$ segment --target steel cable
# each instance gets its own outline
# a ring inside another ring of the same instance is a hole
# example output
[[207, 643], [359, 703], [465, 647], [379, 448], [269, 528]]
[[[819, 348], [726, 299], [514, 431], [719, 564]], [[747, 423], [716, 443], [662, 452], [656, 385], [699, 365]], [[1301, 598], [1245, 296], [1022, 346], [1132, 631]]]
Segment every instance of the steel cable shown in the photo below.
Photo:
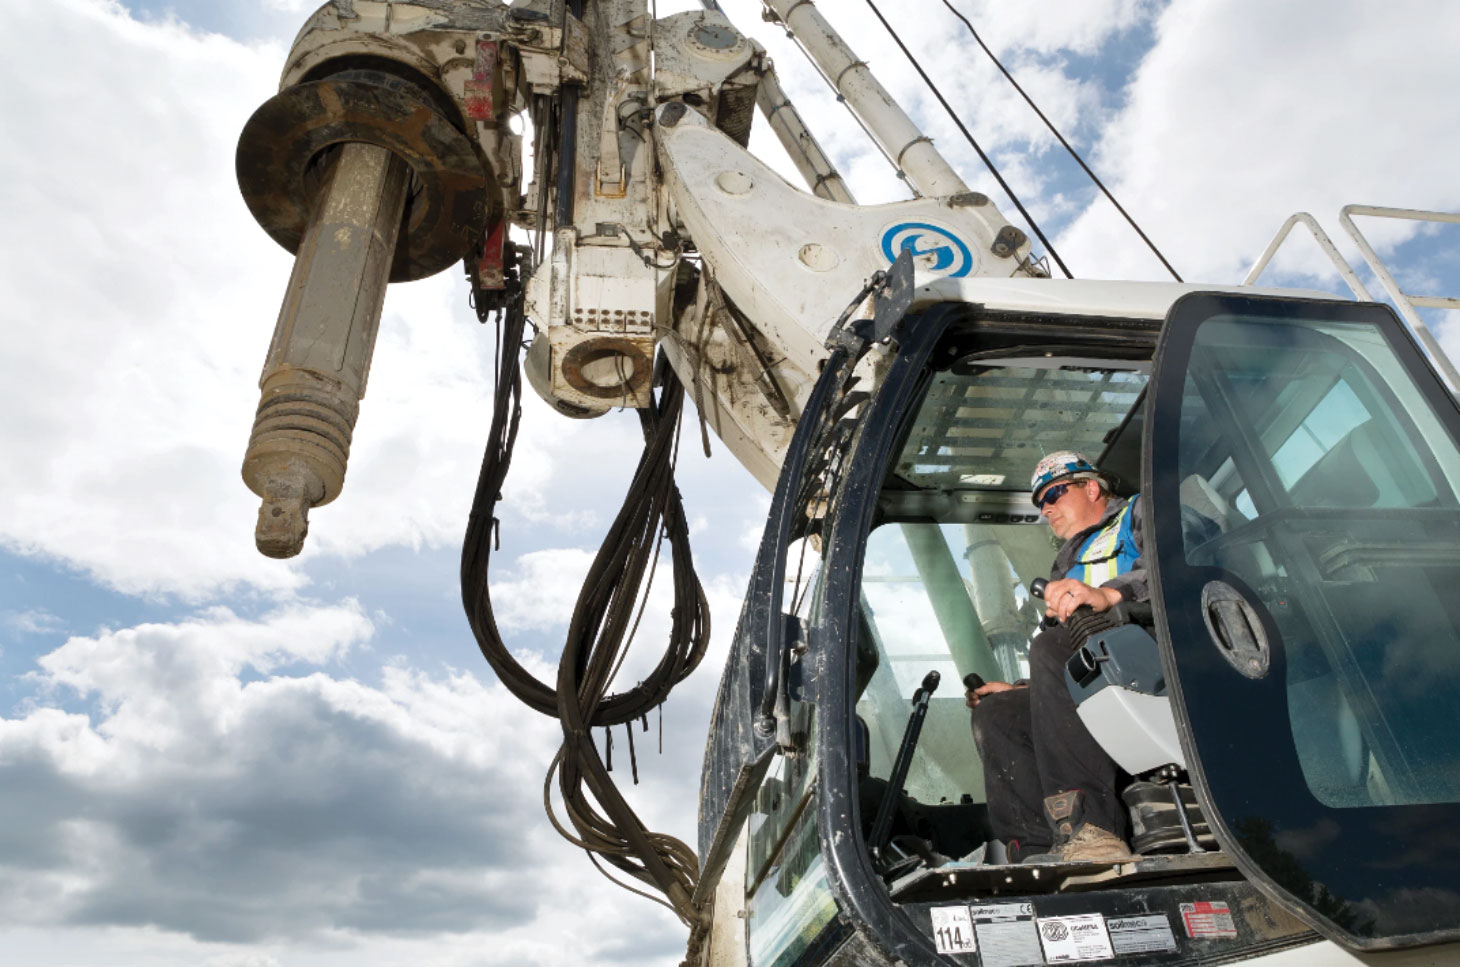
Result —
[[900, 37], [872, 0], [866, 0], [869, 7], [920, 76], [1017, 209], [1053, 259], [1068, 278], [1073, 278], [1072, 274], [1021, 201], [956, 113], [913, 53], [905, 46]]
[[961, 21], [979, 46], [1096, 186], [1106, 197], [1166, 268], [1177, 282], [1183, 281], [1182, 277], [1088, 165], [1081, 156], [1047, 117], [1030, 95], [1028, 95], [983, 40], [967, 17], [952, 5], [951, 0], [943, 0], [944, 5]]

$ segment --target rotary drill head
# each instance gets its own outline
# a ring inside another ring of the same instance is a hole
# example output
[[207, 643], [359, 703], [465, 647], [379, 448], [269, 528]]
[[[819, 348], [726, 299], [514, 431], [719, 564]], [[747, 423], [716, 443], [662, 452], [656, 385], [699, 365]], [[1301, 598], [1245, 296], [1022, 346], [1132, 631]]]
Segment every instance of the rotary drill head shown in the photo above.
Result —
[[461, 260], [485, 223], [488, 178], [465, 135], [443, 114], [439, 95], [418, 83], [375, 70], [348, 70], [289, 88], [264, 104], [245, 125], [236, 158], [240, 187], [252, 213], [272, 237], [296, 256], [260, 382], [261, 397], [242, 471], [247, 486], [262, 499], [255, 534], [258, 550], [274, 558], [293, 557], [303, 549], [310, 509], [332, 501], [342, 488], [359, 402], [363, 397], [388, 282], [426, 277]]

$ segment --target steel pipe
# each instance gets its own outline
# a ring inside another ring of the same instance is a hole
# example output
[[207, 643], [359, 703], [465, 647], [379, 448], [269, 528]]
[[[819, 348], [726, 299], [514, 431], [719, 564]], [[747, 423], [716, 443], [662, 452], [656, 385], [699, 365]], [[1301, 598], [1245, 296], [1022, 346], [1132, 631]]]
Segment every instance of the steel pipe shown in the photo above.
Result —
[[819, 144], [806, 126], [799, 113], [784, 92], [773, 69], [768, 69], [762, 77], [757, 94], [757, 105], [790, 158], [815, 195], [845, 204], [855, 204], [855, 199]]
[[968, 192], [967, 185], [887, 91], [874, 77], [865, 62], [858, 59], [810, 0], [762, 0], [791, 32], [853, 111], [882, 151], [905, 175], [910, 185], [922, 196], [942, 197]]

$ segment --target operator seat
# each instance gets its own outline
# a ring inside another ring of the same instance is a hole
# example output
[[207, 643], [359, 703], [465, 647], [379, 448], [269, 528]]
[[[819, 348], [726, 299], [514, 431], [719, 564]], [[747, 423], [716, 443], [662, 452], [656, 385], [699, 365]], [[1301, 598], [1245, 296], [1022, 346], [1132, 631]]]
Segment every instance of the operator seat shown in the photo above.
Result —
[[[1146, 627], [1136, 621], [1127, 622], [1092, 634], [1075, 651], [1066, 666], [1066, 682], [1082, 722], [1108, 755], [1135, 779], [1120, 793], [1131, 815], [1131, 846], [1141, 855], [1184, 847], [1193, 853], [1215, 844], [1186, 776], [1186, 765], [1169, 699], [1156, 641]], [[1178, 802], [1193, 835], [1188, 839], [1177, 810]], [[1117, 618], [1126, 618], [1127, 603], [1111, 609]], [[1137, 617], [1150, 618], [1147, 609]]]
[[[1093, 633], [1077, 646], [1066, 669], [1067, 684], [1084, 724], [1112, 759], [1131, 775], [1142, 775], [1167, 764], [1185, 768], [1156, 642], [1150, 631], [1154, 623], [1149, 604], [1124, 602], [1106, 613], [1116, 627]], [[1194, 474], [1182, 480], [1179, 491], [1186, 548], [1198, 546], [1228, 530], [1237, 514], [1204, 477]]]
[[[1179, 800], [1198, 840], [1211, 836], [1195, 804], [1194, 794], [1185, 779], [1186, 765], [1153, 630], [1154, 622], [1149, 604], [1124, 602], [1106, 613], [1114, 626], [1095, 631], [1077, 646], [1066, 666], [1066, 683], [1084, 726], [1113, 760], [1136, 780], [1122, 794], [1132, 814], [1132, 846], [1143, 853], [1187, 843], [1174, 807]], [[1180, 493], [1184, 543], [1187, 550], [1206, 543], [1245, 519], [1224, 500], [1204, 477], [1193, 474], [1181, 482]]]

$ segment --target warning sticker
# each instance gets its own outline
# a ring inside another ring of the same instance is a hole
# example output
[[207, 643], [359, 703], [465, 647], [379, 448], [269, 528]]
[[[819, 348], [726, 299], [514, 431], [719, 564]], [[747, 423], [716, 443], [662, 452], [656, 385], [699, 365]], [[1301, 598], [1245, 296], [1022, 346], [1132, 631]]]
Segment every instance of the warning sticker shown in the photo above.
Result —
[[1168, 917], [1162, 914], [1107, 919], [1106, 925], [1116, 955], [1149, 952], [1171, 952], [1178, 948]]
[[973, 926], [967, 906], [958, 906], [936, 907], [930, 910], [933, 932], [937, 953], [944, 954], [971, 953], [977, 949]]
[[1114, 953], [1103, 917], [1099, 914], [1042, 918], [1038, 919], [1038, 929], [1047, 964], [1063, 963], [1112, 958]]
[[1228, 903], [1220, 901], [1181, 903], [1180, 910], [1188, 936], [1201, 939], [1218, 938], [1235, 938], [1237, 933]]
[[1024, 967], [1043, 964], [1044, 960], [1034, 919], [1033, 905], [1029, 903], [1010, 903], [969, 907], [969, 913], [974, 922], [983, 967]]

